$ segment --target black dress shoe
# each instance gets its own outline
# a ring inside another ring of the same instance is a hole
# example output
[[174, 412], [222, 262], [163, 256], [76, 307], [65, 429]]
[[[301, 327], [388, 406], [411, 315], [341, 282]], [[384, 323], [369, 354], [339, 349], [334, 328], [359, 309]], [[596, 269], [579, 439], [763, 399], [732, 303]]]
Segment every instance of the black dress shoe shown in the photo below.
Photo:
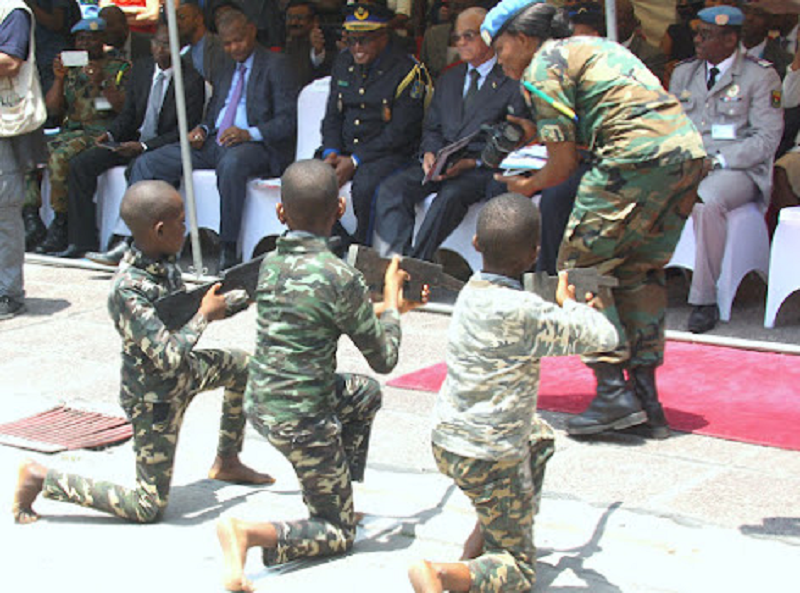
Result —
[[76, 259], [83, 258], [87, 250], [78, 246], [74, 244], [69, 244], [65, 250], [58, 252], [52, 254], [56, 257], [71, 259]]
[[102, 265], [106, 265], [114, 267], [118, 265], [129, 248], [128, 240], [123, 240], [115, 244], [112, 248], [105, 252], [97, 252], [91, 251], [86, 253], [85, 257], [91, 261]]
[[218, 272], [221, 272], [230, 268], [240, 263], [241, 260], [238, 257], [236, 247], [236, 243], [230, 242], [222, 242], [220, 246], [220, 251]]
[[711, 305], [699, 305], [694, 307], [688, 319], [688, 328], [691, 333], [704, 333], [714, 328], [719, 318], [719, 312], [717, 304]]

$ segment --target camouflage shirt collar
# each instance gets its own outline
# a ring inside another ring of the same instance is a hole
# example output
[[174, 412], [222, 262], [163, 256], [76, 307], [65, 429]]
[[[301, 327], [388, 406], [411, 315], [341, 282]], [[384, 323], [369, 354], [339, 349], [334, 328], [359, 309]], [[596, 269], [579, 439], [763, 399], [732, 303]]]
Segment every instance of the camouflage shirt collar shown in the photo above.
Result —
[[130, 265], [139, 268], [156, 277], [168, 277], [170, 274], [170, 268], [176, 267], [176, 255], [154, 259], [142, 253], [134, 243], [125, 255], [124, 260]]
[[276, 246], [277, 251], [282, 254], [289, 253], [318, 252], [329, 251], [328, 242], [328, 238], [301, 231], [291, 231], [283, 236], [278, 238]]
[[472, 277], [494, 284], [496, 284], [518, 290], [523, 290], [522, 283], [517, 279], [497, 274], [484, 272], [478, 272]]

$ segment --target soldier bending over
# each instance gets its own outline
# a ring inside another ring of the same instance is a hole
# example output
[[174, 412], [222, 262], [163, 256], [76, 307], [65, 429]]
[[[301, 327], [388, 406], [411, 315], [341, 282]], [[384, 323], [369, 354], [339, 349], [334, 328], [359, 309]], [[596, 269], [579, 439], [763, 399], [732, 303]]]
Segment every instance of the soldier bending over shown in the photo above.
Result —
[[157, 316], [154, 306], [156, 299], [183, 288], [181, 273], [174, 260], [182, 247], [185, 234], [185, 217], [182, 198], [169, 184], [159, 181], [145, 181], [132, 185], [123, 198], [120, 215], [132, 231], [135, 244], [126, 254], [113, 280], [108, 302], [109, 312], [123, 341], [120, 402], [132, 424], [137, 476], [135, 489], [64, 473], [28, 460], [21, 465], [13, 506], [14, 519], [19, 523], [29, 523], [39, 519], [31, 506], [40, 491], [48, 498], [94, 508], [134, 522], [149, 523], [158, 520], [167, 506], [178, 437], [185, 411], [197, 393], [225, 387], [217, 455], [209, 472], [209, 478], [238, 483], [271, 484], [275, 480], [242, 464], [238, 455], [242, 447], [246, 420], [243, 408], [243, 395], [247, 380], [248, 353], [236, 350], [194, 350], [194, 346], [209, 323], [247, 308], [246, 292], [238, 290], [219, 295], [219, 285], [214, 285], [205, 296], [198, 311], [186, 325], [175, 331], [169, 331]]

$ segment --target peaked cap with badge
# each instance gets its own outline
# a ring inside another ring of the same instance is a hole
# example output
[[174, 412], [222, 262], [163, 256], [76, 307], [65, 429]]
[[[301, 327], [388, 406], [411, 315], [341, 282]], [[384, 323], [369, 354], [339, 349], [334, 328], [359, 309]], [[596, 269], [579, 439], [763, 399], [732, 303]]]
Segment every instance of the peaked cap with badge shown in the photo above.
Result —
[[348, 4], [345, 10], [345, 18], [343, 27], [346, 31], [355, 32], [369, 32], [385, 28], [393, 16], [392, 11], [382, 4], [362, 3]]

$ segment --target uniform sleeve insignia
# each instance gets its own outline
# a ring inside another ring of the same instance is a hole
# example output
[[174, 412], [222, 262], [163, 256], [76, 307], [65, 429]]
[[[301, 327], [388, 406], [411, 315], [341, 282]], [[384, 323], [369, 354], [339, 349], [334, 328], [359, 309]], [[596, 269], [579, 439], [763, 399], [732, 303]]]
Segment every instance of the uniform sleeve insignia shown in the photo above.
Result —
[[780, 108], [782, 104], [782, 93], [781, 89], [774, 89], [771, 94], [771, 106], [774, 108]]
[[420, 99], [422, 96], [422, 86], [419, 80], [414, 80], [411, 85], [410, 94], [411, 98], [416, 99]]

